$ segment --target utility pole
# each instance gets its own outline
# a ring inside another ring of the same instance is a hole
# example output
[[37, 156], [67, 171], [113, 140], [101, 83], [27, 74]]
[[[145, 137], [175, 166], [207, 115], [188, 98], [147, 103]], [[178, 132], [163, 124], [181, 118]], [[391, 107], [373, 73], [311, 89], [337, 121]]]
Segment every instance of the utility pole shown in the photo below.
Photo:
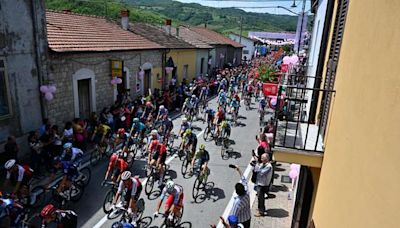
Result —
[[301, 15], [301, 21], [299, 37], [297, 50], [297, 54], [299, 54], [302, 41], [303, 35], [303, 28], [304, 30], [303, 26], [304, 22], [305, 10], [306, 0], [303, 0], [302, 10]]
[[240, 23], [240, 32], [239, 43], [241, 43], [242, 35], [242, 30], [243, 20], [243, 16], [241, 16]]

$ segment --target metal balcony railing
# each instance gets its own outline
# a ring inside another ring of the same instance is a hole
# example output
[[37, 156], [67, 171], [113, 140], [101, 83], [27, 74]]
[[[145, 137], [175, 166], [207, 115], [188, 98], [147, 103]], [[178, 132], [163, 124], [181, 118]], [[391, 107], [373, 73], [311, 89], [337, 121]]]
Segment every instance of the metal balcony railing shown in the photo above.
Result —
[[[277, 147], [314, 152], [324, 152], [324, 142], [323, 138], [325, 133], [326, 121], [328, 120], [318, 120], [314, 122], [312, 117], [311, 106], [319, 107], [319, 112], [318, 117], [323, 115], [323, 113], [330, 109], [325, 107], [330, 104], [326, 100], [331, 97], [336, 91], [316, 88], [312, 88], [317, 77], [292, 75], [288, 75], [282, 78], [280, 83], [277, 104], [281, 104], [276, 106], [274, 121], [275, 130], [272, 147], [276, 149]], [[283, 91], [285, 91], [285, 97], [281, 98]]]

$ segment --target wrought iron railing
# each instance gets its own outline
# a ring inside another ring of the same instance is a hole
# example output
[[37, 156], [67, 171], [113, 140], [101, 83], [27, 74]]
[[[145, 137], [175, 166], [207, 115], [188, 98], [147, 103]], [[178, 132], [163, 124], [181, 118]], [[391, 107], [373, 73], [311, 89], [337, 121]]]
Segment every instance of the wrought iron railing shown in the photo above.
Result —
[[310, 112], [312, 106], [320, 108], [318, 116], [322, 116], [322, 111], [323, 113], [326, 109], [320, 105], [330, 105], [323, 101], [335, 94], [335, 91], [322, 89], [318, 88], [314, 88], [314, 81], [321, 78], [310, 76], [289, 74], [281, 79], [275, 112], [274, 121], [275, 125], [272, 147], [275, 148], [279, 147], [314, 152], [324, 152], [324, 137], [326, 124], [312, 116], [317, 112]]

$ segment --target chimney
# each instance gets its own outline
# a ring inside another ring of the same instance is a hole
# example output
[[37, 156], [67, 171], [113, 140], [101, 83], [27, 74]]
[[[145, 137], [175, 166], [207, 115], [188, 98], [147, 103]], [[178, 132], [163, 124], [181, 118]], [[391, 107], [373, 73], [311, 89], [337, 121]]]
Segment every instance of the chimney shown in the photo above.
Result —
[[179, 27], [176, 27], [176, 36], [179, 37]]
[[166, 33], [169, 35], [171, 35], [171, 28], [172, 20], [170, 19], [166, 19], [165, 21], [165, 25]]
[[129, 29], [129, 10], [122, 10], [120, 11], [121, 19], [121, 25], [122, 29], [127, 30]]

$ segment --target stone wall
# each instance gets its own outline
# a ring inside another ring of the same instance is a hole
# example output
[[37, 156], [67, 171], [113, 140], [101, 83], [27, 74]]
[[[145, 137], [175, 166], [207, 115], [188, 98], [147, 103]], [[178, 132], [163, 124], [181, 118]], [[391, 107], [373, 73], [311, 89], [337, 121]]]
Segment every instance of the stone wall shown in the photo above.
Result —
[[27, 147], [26, 139], [25, 135], [30, 131], [38, 129], [42, 122], [41, 96], [39, 90], [39, 83], [46, 78], [47, 41], [45, 33], [45, 25], [44, 4], [42, 0], [14, 0], [12, 1], [1, 1], [0, 14], [0, 58], [4, 59], [8, 81], [8, 89], [11, 100], [11, 115], [4, 117], [0, 117], [0, 153], [3, 149], [3, 144], [9, 135], [13, 135], [17, 137], [17, 142], [24, 142], [19, 145], [23, 148]]
[[49, 117], [57, 124], [63, 126], [66, 121], [71, 121], [75, 116], [73, 84], [73, 75], [81, 69], [86, 69], [93, 72], [95, 76], [95, 93], [96, 110], [91, 110], [99, 113], [105, 107], [111, 106], [114, 102], [114, 87], [110, 84], [111, 78], [110, 59], [120, 59], [124, 61], [124, 65], [129, 71], [129, 85], [132, 98], [136, 97], [136, 86], [137, 74], [141, 65], [147, 62], [152, 64], [154, 68], [160, 68], [162, 59], [160, 50], [145, 50], [143, 51], [108, 52], [96, 53], [51, 53], [50, 58], [49, 77], [55, 82], [57, 89], [54, 98], [47, 106]]

